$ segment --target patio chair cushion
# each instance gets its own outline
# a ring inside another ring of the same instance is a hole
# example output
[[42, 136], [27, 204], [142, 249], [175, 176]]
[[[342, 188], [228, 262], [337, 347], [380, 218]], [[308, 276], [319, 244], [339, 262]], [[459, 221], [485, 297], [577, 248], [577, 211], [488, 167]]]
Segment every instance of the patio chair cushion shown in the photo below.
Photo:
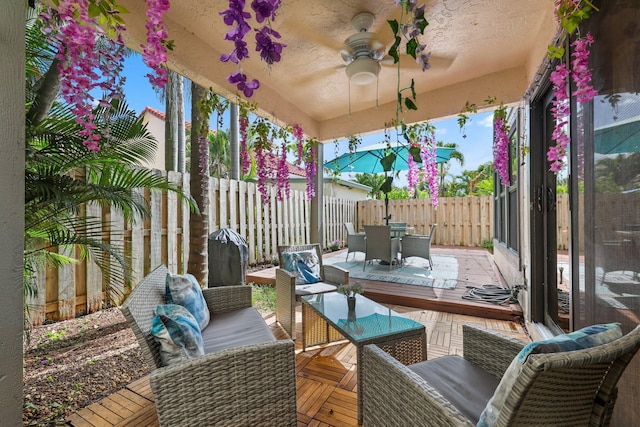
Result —
[[477, 366], [457, 355], [440, 357], [408, 366], [407, 367], [424, 379], [449, 402], [470, 420], [476, 423], [499, 383], [499, 379]]
[[477, 424], [478, 427], [486, 427], [495, 425], [501, 409], [527, 358], [531, 354], [566, 352], [571, 351], [585, 349], [609, 343], [623, 336], [619, 323], [610, 323], [612, 324], [592, 325], [568, 334], [559, 335], [548, 340], [533, 342], [525, 346], [511, 363], [505, 372], [493, 396], [487, 404]]
[[217, 313], [212, 319], [208, 327], [202, 332], [205, 354], [209, 354], [228, 349], [274, 341], [276, 340], [273, 334], [258, 311], [253, 307], [246, 307], [222, 313]]
[[158, 305], [156, 309], [156, 314], [152, 321], [150, 333], [160, 345], [160, 356], [162, 365], [166, 366], [177, 363], [185, 359], [204, 355], [204, 345], [200, 329], [196, 320], [193, 316], [185, 307], [175, 304], [169, 304], [165, 305]]
[[336, 291], [337, 287], [329, 283], [323, 282], [315, 282], [317, 283], [297, 285], [295, 287], [295, 295], [298, 296], [318, 294]]
[[287, 271], [294, 274], [296, 278], [296, 285], [309, 284], [315, 283], [321, 281], [320, 272], [320, 263], [316, 251], [312, 249], [296, 252], [286, 252], [282, 253], [283, 261], [284, 263], [283, 268]]
[[190, 274], [178, 275], [167, 273], [166, 278], [166, 286], [165, 297], [167, 304], [177, 304], [183, 306], [191, 313], [196, 320], [201, 331], [206, 328], [210, 320], [210, 313], [205, 300], [201, 289], [197, 281], [194, 276]]

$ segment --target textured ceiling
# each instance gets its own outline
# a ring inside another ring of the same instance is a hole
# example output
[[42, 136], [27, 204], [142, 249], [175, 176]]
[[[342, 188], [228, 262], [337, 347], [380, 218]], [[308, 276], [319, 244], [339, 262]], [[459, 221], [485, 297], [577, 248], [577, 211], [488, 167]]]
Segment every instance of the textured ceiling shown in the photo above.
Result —
[[[243, 71], [251, 78], [260, 79], [261, 87], [251, 99], [258, 103], [261, 112], [283, 123], [302, 124], [306, 132], [324, 141], [347, 135], [376, 131], [395, 118], [395, 103], [399, 75], [401, 88], [415, 80], [418, 110], [405, 116], [407, 123], [456, 115], [468, 100], [479, 104], [491, 95], [506, 103], [516, 102], [522, 97], [544, 57], [547, 45], [552, 41], [555, 31], [552, 0], [426, 0], [426, 17], [429, 23], [421, 40], [432, 53], [432, 69], [423, 72], [410, 56], [403, 55], [399, 72], [396, 65], [383, 65], [378, 82], [367, 86], [350, 86], [344, 70], [335, 70], [344, 64], [339, 52], [345, 39], [355, 33], [351, 25], [351, 18], [359, 12], [372, 12], [376, 17], [371, 30], [387, 49], [392, 43], [392, 33], [386, 21], [399, 18], [400, 9], [392, 1], [302, 0], [284, 0], [272, 28], [281, 33], [283, 43], [287, 44], [280, 62], [268, 69], [254, 50], [253, 36], [247, 37], [251, 58], [243, 63]], [[227, 8], [228, 1], [174, 0], [167, 18], [169, 38], [175, 40], [175, 49], [170, 54], [170, 67], [202, 85], [209, 86], [231, 99], [235, 98], [235, 88], [225, 81], [236, 65], [219, 61], [220, 54], [231, 52], [232, 43], [222, 39], [229, 28], [223, 22], [219, 12]], [[121, 0], [130, 12], [126, 17], [129, 46], [137, 50], [145, 37], [144, 20], [145, 5], [142, 0]], [[352, 112], [349, 116], [349, 97]]]

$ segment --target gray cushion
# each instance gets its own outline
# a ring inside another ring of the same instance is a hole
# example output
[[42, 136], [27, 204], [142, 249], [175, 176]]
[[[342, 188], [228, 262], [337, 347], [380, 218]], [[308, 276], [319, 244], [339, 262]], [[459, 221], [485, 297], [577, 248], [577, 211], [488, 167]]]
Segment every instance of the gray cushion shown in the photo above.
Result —
[[423, 378], [475, 425], [478, 421], [481, 414], [499, 383], [499, 379], [461, 357], [456, 355], [454, 356], [445, 356], [411, 365], [410, 369]]
[[332, 292], [337, 290], [337, 287], [331, 284], [323, 282], [315, 282], [317, 283], [310, 284], [296, 285], [295, 294], [298, 296], [307, 295], [311, 295], [321, 293]]
[[231, 348], [247, 345], [276, 341], [276, 339], [262, 317], [254, 307], [248, 307], [224, 313], [216, 313], [211, 319], [210, 323], [202, 332], [202, 336], [204, 343], [204, 352], [207, 354]]

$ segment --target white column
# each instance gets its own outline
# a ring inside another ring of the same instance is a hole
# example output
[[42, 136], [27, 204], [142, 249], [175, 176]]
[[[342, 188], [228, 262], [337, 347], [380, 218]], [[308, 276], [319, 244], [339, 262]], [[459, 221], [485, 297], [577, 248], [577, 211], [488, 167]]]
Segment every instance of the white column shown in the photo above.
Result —
[[0, 336], [0, 397], [0, 425], [22, 425], [23, 387], [22, 365], [23, 307], [23, 280], [24, 218], [25, 112], [24, 108], [25, 80], [25, 1], [15, 1], [4, 2], [0, 16], [0, 49], [3, 53], [3, 59], [0, 64], [0, 144], [0, 234], [2, 241], [0, 248], [0, 271], [2, 294], [0, 301], [0, 322], [2, 326], [2, 332]]
[[323, 178], [324, 148], [322, 144], [318, 144], [317, 151], [317, 172], [315, 180], [315, 197], [311, 200], [310, 231], [310, 243], [319, 243], [323, 249], [325, 245], [324, 239], [323, 214]]

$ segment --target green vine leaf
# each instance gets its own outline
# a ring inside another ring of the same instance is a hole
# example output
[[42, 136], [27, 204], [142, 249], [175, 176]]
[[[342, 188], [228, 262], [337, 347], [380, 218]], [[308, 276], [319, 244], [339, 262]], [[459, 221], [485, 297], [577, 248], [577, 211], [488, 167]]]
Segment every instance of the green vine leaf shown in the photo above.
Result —
[[380, 189], [383, 193], [388, 194], [392, 189], [392, 187], [393, 177], [391, 176], [387, 177], [386, 177], [385, 181], [380, 187]]
[[420, 30], [420, 34], [424, 34], [425, 27], [426, 28], [429, 24], [428, 22], [425, 18], [424, 20], [424, 15], [420, 18], [422, 18], [418, 25], [418, 29]]
[[391, 153], [387, 154], [384, 158], [380, 160], [380, 163], [383, 167], [384, 171], [387, 171], [385, 172], [391, 171], [397, 157], [395, 153]]
[[415, 162], [420, 163], [422, 162], [422, 160], [420, 156], [420, 148], [416, 146], [411, 146], [408, 150], [412, 157]]
[[398, 48], [402, 40], [398, 35], [397, 37], [396, 35], [394, 44], [390, 47], [388, 54], [394, 59], [394, 63], [398, 63], [400, 59], [399, 56], [398, 52]]
[[413, 79], [412, 78], [410, 88], [412, 96], [412, 99], [416, 100], [415, 83]]
[[399, 24], [397, 20], [387, 20], [387, 21], [391, 28], [394, 35], [394, 36], [398, 35], [399, 29]]
[[409, 98], [405, 98], [405, 106], [410, 110], [417, 110], [417, 107], [413, 101]]
[[407, 42], [406, 45], [406, 53], [415, 59], [416, 59], [416, 50], [418, 46], [418, 43], [416, 39], [417, 38], [413, 38]]

